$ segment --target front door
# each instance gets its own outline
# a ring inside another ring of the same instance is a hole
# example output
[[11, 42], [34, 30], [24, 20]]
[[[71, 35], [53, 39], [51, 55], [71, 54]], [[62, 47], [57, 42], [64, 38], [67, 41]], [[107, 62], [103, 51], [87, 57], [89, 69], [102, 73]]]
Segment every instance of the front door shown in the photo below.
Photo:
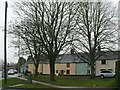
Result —
[[60, 74], [63, 75], [64, 75], [64, 70], [61, 70]]

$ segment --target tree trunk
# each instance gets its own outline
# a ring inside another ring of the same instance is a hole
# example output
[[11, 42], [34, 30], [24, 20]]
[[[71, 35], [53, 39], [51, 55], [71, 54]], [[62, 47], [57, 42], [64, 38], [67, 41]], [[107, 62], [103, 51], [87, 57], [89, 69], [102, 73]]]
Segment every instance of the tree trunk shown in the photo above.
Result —
[[50, 60], [50, 81], [55, 81], [55, 76], [54, 78], [55, 74], [55, 60]]
[[93, 79], [95, 79], [95, 67], [94, 62], [91, 62], [91, 74], [90, 78]]
[[90, 53], [90, 57], [91, 65], [91, 74], [90, 78], [93, 79], [95, 79], [95, 53], [93, 49], [92, 49]]
[[38, 76], [38, 68], [39, 64], [37, 65], [35, 65], [35, 76]]

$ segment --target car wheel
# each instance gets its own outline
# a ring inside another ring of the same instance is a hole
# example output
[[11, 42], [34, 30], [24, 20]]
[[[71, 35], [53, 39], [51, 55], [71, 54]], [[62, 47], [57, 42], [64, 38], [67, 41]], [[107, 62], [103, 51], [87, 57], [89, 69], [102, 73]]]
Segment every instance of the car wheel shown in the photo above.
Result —
[[104, 78], [104, 75], [100, 75], [100, 78]]

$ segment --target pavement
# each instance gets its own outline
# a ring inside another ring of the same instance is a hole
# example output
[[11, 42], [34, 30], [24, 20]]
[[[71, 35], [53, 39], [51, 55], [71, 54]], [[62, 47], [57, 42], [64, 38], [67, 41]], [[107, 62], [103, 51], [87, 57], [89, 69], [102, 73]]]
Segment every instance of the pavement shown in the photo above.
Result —
[[[39, 84], [47, 86], [54, 88], [57, 88], [57, 90], [59, 89], [62, 90], [60, 89], [65, 90], [119, 90], [117, 88], [113, 87], [103, 87], [105, 88], [101, 87], [78, 87], [72, 86], [74, 87], [66, 86], [61, 86], [48, 83], [38, 81], [32, 80], [32, 83]], [[15, 77], [22, 80], [28, 80], [26, 78], [22, 77]]]

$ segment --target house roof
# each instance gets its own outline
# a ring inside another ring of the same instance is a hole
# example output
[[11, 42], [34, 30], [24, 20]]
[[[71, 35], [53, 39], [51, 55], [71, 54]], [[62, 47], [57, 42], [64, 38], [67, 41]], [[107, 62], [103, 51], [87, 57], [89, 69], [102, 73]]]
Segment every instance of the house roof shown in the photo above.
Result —
[[[74, 63], [81, 62], [82, 64], [83, 60], [82, 60], [78, 57], [76, 56], [78, 55], [65, 54], [64, 55], [60, 55], [56, 60], [56, 63]], [[45, 60], [40, 61], [40, 63], [44, 63], [45, 64], [49, 63], [49, 60], [47, 59]], [[30, 58], [27, 62], [30, 64], [33, 64], [33, 60], [31, 59]]]
[[[79, 54], [68, 54], [58, 55], [60, 56], [56, 59], [56, 63], [83, 63], [87, 62], [84, 57], [86, 57], [87, 59], [88, 55], [87, 53], [79, 53], [80, 56], [77, 55]], [[98, 54], [101, 55], [98, 59], [99, 60], [113, 60], [120, 59], [119, 54], [118, 56], [119, 52], [117, 51], [112, 51], [114, 52], [107, 51], [103, 51], [100, 53]], [[40, 63], [48, 64], [49, 62], [49, 60], [48, 59], [40, 61]], [[31, 60], [30, 58], [27, 62], [30, 64], [33, 64], [32, 58]]]
[[58, 59], [57, 57], [56, 63], [75, 63], [82, 62], [80, 63], [85, 62], [76, 55], [72, 54], [73, 55], [69, 54], [63, 54], [65, 55], [60, 55]]
[[22, 65], [20, 66], [22, 67], [27, 67], [28, 66], [28, 62], [27, 61]]
[[116, 51], [111, 52], [109, 51], [105, 52], [102, 52], [102, 54], [98, 60], [113, 60], [120, 59], [119, 54], [120, 52]]

